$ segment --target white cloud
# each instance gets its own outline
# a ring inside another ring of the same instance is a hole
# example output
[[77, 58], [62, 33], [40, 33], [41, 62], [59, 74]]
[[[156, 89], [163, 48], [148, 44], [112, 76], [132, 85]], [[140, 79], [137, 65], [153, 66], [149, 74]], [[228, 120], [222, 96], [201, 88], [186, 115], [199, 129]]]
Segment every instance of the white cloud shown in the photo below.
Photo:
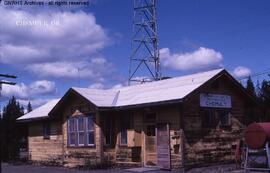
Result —
[[115, 84], [113, 87], [112, 85], [112, 89], [116, 89], [124, 87], [124, 85], [120, 83], [121, 84]]
[[32, 108], [35, 108], [40, 106], [46, 103], [52, 99], [17, 99], [18, 102], [26, 108], [26, 107], [30, 101]]
[[1, 57], [0, 58], [0, 62], [4, 64], [11, 64], [15, 62], [18, 63], [32, 62], [35, 58], [35, 61], [42, 61], [42, 60], [46, 54], [45, 52], [42, 52], [42, 50], [39, 50], [35, 48], [29, 46], [15, 45], [17, 46], [10, 44], [4, 44], [0, 46]]
[[104, 89], [104, 84], [100, 83], [95, 83], [90, 85], [89, 84], [88, 88], [93, 89]]
[[239, 66], [235, 68], [233, 72], [233, 75], [238, 78], [243, 78], [247, 77], [251, 75], [251, 70], [249, 68], [241, 66]]
[[1, 94], [6, 97], [10, 97], [15, 96], [18, 98], [27, 98], [29, 96], [28, 93], [28, 87], [23, 83], [19, 83], [15, 85], [3, 85], [2, 88], [2, 92]]
[[113, 41], [109, 38], [105, 29], [96, 22], [96, 18], [93, 14], [80, 11], [71, 12], [65, 11], [55, 11], [36, 13], [15, 9], [7, 9], [0, 7], [0, 23], [2, 24], [0, 28], [0, 64], [14, 66], [25, 69], [33, 74], [40, 76], [47, 76], [59, 78], [78, 78], [78, 67], [80, 70], [80, 77], [85, 78], [98, 78], [98, 80], [104, 77], [111, 68], [110, 63], [109, 64], [105, 58], [100, 58], [100, 52], [105, 46], [109, 45]]
[[34, 97], [32, 96], [41, 95], [52, 95], [56, 93], [56, 87], [54, 82], [49, 81], [45, 80], [40, 80], [42, 81], [36, 81], [27, 86], [27, 85], [23, 83], [19, 83], [13, 86], [11, 85], [3, 85], [2, 91], [2, 95], [5, 97], [10, 97], [14, 96], [19, 99], [28, 99]]
[[27, 65], [26, 68], [29, 71], [39, 76], [44, 77], [66, 78], [86, 78], [91, 79], [95, 81], [103, 81], [106, 76], [111, 74], [114, 70], [113, 66], [109, 63], [103, 58], [93, 58], [88, 61], [66, 62], [56, 62], [42, 63]]
[[102, 83], [94, 83], [90, 85], [89, 84], [88, 88], [93, 89], [117, 89], [125, 86], [126, 84], [119, 83], [111, 86], [110, 85], [106, 85]]
[[36, 81], [32, 83], [29, 87], [29, 93], [32, 95], [37, 95], [52, 94], [56, 93], [56, 87], [54, 82], [45, 80], [39, 80], [41, 81]]
[[160, 49], [160, 53], [161, 63], [164, 67], [170, 69], [183, 71], [194, 70], [202, 70], [206, 69], [215, 68], [222, 66], [221, 62], [223, 58], [222, 53], [218, 52], [213, 49], [202, 47], [198, 48], [200, 49], [193, 51], [195, 52], [183, 53], [171, 53], [170, 49], [168, 48], [164, 48]]

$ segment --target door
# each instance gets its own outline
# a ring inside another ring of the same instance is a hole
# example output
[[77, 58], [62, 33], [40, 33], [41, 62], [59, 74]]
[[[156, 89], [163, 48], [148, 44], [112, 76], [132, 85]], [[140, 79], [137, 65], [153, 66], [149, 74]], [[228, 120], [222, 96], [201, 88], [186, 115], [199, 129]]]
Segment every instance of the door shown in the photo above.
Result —
[[158, 124], [157, 125], [157, 166], [163, 169], [169, 169], [171, 168], [170, 153], [170, 141], [169, 128], [169, 124], [167, 123], [160, 123]]
[[157, 160], [156, 143], [156, 127], [155, 123], [147, 123], [145, 127], [146, 128], [145, 131], [146, 132], [145, 135], [145, 166], [156, 166], [157, 164]]

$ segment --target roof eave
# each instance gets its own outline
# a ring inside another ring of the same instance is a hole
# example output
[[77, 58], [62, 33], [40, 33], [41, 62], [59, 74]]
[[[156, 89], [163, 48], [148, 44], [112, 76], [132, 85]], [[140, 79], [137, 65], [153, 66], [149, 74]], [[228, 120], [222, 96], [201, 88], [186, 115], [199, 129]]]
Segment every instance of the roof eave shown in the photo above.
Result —
[[172, 100], [163, 101], [148, 103], [138, 104], [122, 106], [106, 107], [99, 107], [98, 109], [99, 111], [103, 111], [120, 110], [133, 109], [146, 107], [150, 106], [154, 106], [169, 105], [173, 104], [182, 103], [183, 101], [183, 99], [176, 99]]
[[47, 117], [39, 117], [33, 118], [21, 119], [17, 119], [16, 122], [21, 123], [27, 123], [36, 121], [45, 120], [49, 119], [49, 116], [45, 116]]

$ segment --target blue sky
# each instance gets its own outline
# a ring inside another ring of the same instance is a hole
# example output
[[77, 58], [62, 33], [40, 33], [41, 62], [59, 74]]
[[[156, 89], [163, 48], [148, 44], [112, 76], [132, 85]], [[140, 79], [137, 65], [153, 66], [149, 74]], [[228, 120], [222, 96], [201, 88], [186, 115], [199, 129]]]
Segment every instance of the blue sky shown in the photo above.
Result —
[[[61, 97], [71, 86], [77, 86], [95, 88], [111, 88], [125, 85], [128, 77], [129, 58], [131, 51], [132, 15], [132, 0], [93, 0], [88, 8], [55, 8], [7, 7], [1, 3], [0, 12], [1, 16], [0, 23], [0, 73], [6, 73], [13, 74], [19, 77], [16, 81], [18, 85], [13, 87], [3, 86], [3, 96], [7, 99], [14, 94], [24, 105], [30, 100], [35, 107], [51, 99]], [[270, 68], [269, 58], [270, 34], [270, 1], [260, 0], [217, 1], [213, 0], [158, 0], [157, 8], [159, 44], [163, 76], [177, 76], [220, 67], [224, 67], [237, 77], [243, 77]], [[50, 22], [48, 26], [31, 25], [26, 21], [35, 21], [33, 20]], [[52, 25], [50, 21], [57, 21]]]

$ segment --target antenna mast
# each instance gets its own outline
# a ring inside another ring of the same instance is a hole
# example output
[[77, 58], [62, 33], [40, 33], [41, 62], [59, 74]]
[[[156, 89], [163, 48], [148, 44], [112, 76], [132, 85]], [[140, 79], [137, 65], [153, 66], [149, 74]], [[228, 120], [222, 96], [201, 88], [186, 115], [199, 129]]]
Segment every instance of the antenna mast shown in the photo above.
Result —
[[161, 80], [161, 69], [160, 64], [158, 43], [157, 30], [156, 4], [156, 0], [133, 0], [133, 7], [134, 11], [133, 22], [132, 50], [130, 58], [129, 77], [129, 86], [132, 81], [143, 83], [150, 81]]

